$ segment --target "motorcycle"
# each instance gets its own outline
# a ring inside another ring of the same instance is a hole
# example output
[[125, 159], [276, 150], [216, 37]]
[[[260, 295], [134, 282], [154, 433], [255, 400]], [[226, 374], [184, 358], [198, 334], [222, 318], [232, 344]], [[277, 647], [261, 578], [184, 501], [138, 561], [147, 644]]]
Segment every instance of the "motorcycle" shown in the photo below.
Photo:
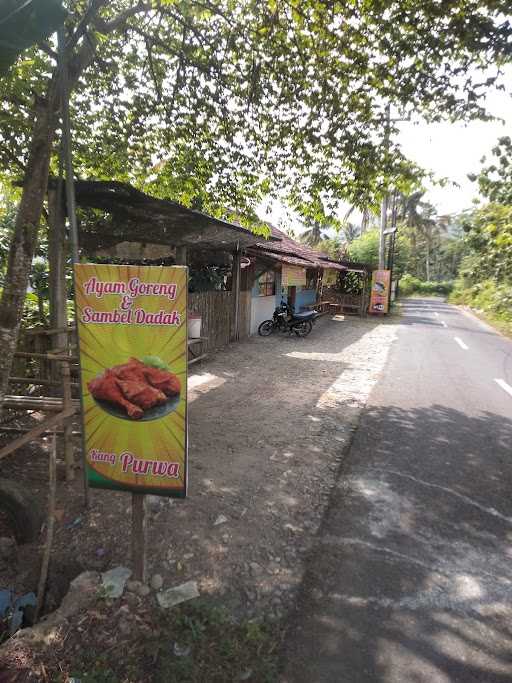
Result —
[[314, 311], [299, 313], [295, 313], [293, 309], [290, 305], [283, 301], [275, 310], [272, 319], [263, 321], [258, 328], [258, 334], [261, 336], [269, 336], [275, 331], [288, 332], [290, 335], [293, 331], [297, 336], [303, 337], [307, 336], [312, 330], [313, 323], [318, 314]]

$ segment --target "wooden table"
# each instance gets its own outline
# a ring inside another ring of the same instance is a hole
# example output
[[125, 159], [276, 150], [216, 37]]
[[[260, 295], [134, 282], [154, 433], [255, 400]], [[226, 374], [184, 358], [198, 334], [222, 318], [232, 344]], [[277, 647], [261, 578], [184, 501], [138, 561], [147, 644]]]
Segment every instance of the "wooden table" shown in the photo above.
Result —
[[311, 304], [303, 306], [304, 309], [313, 310], [317, 310], [320, 312], [324, 312], [326, 305], [327, 307], [329, 303], [328, 301], [324, 301], [322, 302], [318, 302], [314, 304]]
[[341, 313], [343, 308], [343, 306], [341, 303], [337, 303], [329, 302], [329, 309], [330, 307], [332, 313], [334, 314]]
[[206, 337], [199, 337], [197, 338], [192, 338], [188, 339], [187, 344], [189, 353], [192, 357], [188, 361], [188, 365], [198, 362], [206, 358], [208, 355], [207, 353], [201, 354], [198, 352], [196, 353], [193, 347], [198, 344], [209, 339]]

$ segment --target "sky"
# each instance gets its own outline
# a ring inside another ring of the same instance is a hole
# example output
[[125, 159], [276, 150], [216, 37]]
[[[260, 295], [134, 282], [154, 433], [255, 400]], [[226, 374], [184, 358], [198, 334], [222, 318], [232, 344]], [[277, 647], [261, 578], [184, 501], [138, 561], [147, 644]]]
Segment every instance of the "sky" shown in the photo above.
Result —
[[[458, 213], [473, 206], [474, 200], [479, 198], [477, 186], [467, 178], [468, 173], [474, 173], [480, 171], [482, 156], [489, 156], [499, 137], [505, 135], [512, 135], [512, 96], [502, 91], [493, 91], [487, 94], [486, 103], [487, 111], [492, 115], [505, 121], [475, 121], [467, 123], [441, 123], [429, 124], [421, 120], [399, 123], [398, 141], [406, 157], [413, 161], [439, 179], [447, 178], [449, 182], [443, 187], [426, 182], [427, 191], [424, 198], [435, 206], [439, 215]], [[276, 203], [270, 206], [262, 206], [259, 214], [276, 225], [282, 224], [291, 226], [298, 233], [304, 229], [295, 217], [291, 216], [282, 205]], [[504, 82], [509, 94], [512, 90], [512, 67], [506, 70]], [[354, 212], [352, 218], [358, 219]]]
[[[477, 185], [468, 180], [467, 174], [480, 171], [482, 156], [489, 155], [499, 136], [512, 135], [512, 99], [509, 94], [499, 91], [488, 94], [486, 105], [490, 113], [506, 121], [477, 121], [466, 123], [439, 123], [433, 124], [405, 122], [399, 124], [400, 132], [398, 140], [406, 157], [417, 163], [422, 167], [433, 172], [438, 177], [447, 177], [451, 182], [444, 187], [430, 185], [425, 199], [435, 205], [439, 214], [456, 213], [471, 207], [474, 199], [478, 197]], [[453, 182], [459, 185], [454, 187]]]

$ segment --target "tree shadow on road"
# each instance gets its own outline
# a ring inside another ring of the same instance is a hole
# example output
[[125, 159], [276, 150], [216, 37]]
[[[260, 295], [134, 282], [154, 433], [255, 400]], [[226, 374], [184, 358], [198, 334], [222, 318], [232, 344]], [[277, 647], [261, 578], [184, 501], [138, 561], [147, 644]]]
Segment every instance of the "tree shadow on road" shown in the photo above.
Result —
[[451, 681], [501, 683], [512, 680], [512, 546], [512, 466], [508, 457], [512, 440], [512, 420], [487, 412], [472, 417], [439, 404], [426, 408], [406, 410], [395, 406], [371, 408], [364, 413], [352, 449], [344, 464], [315, 544], [311, 552], [297, 612], [293, 617], [283, 655], [284, 679], [290, 683], [372, 682], [397, 683], [413, 681], [435, 683]]

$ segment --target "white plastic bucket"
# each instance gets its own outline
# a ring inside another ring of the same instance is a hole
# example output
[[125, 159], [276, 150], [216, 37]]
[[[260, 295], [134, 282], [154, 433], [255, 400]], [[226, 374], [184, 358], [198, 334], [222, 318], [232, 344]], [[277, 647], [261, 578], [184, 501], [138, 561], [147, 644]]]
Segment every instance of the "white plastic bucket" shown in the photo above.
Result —
[[195, 338], [199, 338], [201, 335], [201, 325], [202, 319], [200, 315], [196, 314], [188, 314], [188, 338], [194, 339]]

